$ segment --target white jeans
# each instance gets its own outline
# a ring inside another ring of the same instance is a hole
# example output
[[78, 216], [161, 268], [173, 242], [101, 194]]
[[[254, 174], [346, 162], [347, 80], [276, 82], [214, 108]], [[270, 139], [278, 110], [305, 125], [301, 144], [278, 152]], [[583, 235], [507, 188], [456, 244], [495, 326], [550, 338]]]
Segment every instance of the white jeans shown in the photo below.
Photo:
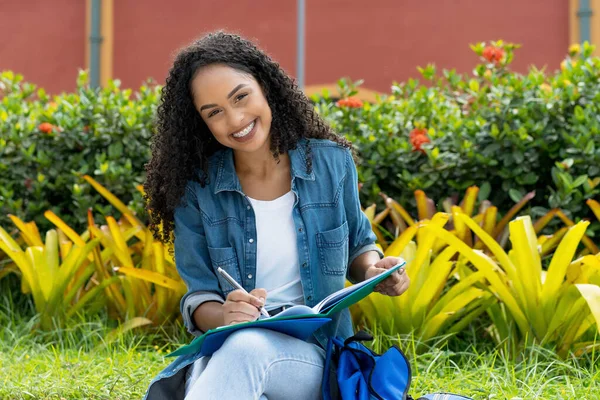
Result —
[[220, 349], [210, 357], [204, 357], [196, 361], [186, 381], [186, 400], [321, 400], [321, 385], [325, 355], [325, 351], [318, 346], [278, 332], [256, 328], [250, 328], [238, 331], [229, 336]]

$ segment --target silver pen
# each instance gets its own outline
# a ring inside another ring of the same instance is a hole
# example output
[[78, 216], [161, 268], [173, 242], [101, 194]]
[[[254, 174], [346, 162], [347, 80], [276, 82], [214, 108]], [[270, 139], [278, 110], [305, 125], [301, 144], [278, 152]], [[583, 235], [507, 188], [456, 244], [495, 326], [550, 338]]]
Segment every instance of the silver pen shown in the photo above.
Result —
[[[224, 270], [221, 267], [217, 267], [217, 272], [227, 280], [231, 285], [237, 289], [242, 290], [243, 292], [248, 294], [249, 293]], [[260, 310], [261, 314], [266, 317], [270, 317], [269, 313], [266, 311], [264, 307], [261, 307]]]

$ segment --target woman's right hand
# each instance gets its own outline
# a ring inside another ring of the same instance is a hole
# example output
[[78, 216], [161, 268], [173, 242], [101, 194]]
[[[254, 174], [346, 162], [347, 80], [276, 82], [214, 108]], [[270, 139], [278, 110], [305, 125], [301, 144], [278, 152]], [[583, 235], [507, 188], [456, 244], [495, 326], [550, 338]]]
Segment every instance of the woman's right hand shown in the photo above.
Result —
[[248, 293], [241, 290], [235, 290], [229, 293], [223, 306], [224, 325], [228, 325], [257, 320], [260, 314], [260, 308], [264, 306], [267, 295], [267, 291], [261, 288], [257, 288]]

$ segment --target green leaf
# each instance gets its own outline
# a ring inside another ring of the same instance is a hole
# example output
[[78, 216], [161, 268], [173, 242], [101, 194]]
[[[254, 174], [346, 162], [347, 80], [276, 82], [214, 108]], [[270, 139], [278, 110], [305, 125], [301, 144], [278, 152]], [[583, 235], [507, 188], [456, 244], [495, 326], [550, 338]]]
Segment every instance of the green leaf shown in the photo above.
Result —
[[478, 195], [478, 199], [480, 202], [484, 200], [488, 199], [489, 195], [491, 191], [491, 187], [490, 183], [487, 181], [481, 185]]
[[511, 188], [508, 193], [511, 199], [516, 203], [518, 203], [523, 198], [523, 194], [518, 190], [513, 188]]
[[572, 188], [576, 188], [582, 185], [587, 182], [588, 178], [588, 176], [586, 175], [581, 175], [583, 176], [579, 176], [572, 184]]
[[469, 87], [471, 90], [472, 91], [478, 93], [480, 88], [479, 83], [477, 80], [473, 79], [471, 79], [469, 83]]
[[576, 107], [575, 105], [574, 112], [575, 118], [579, 121], [584, 121], [585, 119], [585, 115], [583, 110], [581, 106], [577, 105]]

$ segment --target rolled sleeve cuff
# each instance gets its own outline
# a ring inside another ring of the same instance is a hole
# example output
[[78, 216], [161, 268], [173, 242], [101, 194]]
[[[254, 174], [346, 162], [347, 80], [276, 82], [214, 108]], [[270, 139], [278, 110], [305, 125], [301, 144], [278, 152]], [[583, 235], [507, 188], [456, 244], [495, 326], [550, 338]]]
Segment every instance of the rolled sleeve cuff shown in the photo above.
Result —
[[[371, 251], [376, 251], [381, 259], [385, 256], [384, 255], [380, 248], [375, 244], [373, 243], [358, 248], [350, 255], [348, 263], [348, 266], [352, 265], [352, 264], [357, 257], [366, 252]], [[350, 270], [348, 267], [347, 279], [352, 283], [356, 283], [354, 280], [350, 279], [350, 278], [349, 274]]]
[[188, 331], [195, 336], [201, 336], [204, 332], [197, 328], [193, 319], [193, 312], [202, 304], [209, 301], [215, 301], [223, 304], [224, 302], [223, 298], [219, 295], [213, 292], [198, 291], [191, 294], [186, 297], [182, 305], [182, 316], [184, 324]]

